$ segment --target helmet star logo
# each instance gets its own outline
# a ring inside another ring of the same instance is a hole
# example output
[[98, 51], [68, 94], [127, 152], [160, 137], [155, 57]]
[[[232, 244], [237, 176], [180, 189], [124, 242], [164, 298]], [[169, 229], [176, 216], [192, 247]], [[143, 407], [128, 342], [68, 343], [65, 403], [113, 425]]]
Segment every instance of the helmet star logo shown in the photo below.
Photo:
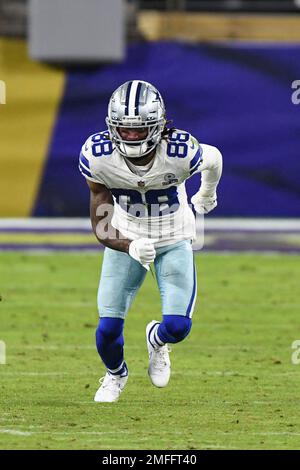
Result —
[[161, 98], [159, 92], [157, 92], [159, 91], [155, 92], [156, 96], [156, 100], [154, 101], [158, 101], [161, 102]]

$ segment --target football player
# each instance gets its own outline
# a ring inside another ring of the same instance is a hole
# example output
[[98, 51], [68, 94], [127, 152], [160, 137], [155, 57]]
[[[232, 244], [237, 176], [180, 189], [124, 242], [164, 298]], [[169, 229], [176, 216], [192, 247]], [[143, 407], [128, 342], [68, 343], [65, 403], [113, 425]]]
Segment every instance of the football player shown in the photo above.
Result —
[[81, 149], [79, 167], [90, 189], [90, 214], [93, 230], [97, 238], [105, 247], [98, 295], [99, 323], [96, 333], [97, 350], [107, 370], [105, 377], [99, 380], [101, 385], [93, 399], [97, 402], [114, 402], [118, 399], [128, 380], [128, 371], [124, 356], [123, 326], [129, 308], [146, 275], [149, 266], [153, 262], [162, 305], [162, 321], [153, 320], [146, 326], [146, 339], [149, 357], [148, 373], [153, 384], [158, 387], [166, 387], [170, 377], [170, 364], [168, 344], [181, 342], [190, 332], [197, 289], [192, 247], [192, 241], [195, 237], [195, 217], [187, 201], [185, 182], [191, 175], [202, 172], [200, 190], [191, 198], [195, 211], [202, 214], [210, 211], [217, 206], [216, 190], [222, 171], [222, 156], [217, 148], [206, 144], [201, 144], [188, 132], [174, 128], [168, 129], [164, 104], [161, 94], [152, 84], [139, 80], [132, 80], [121, 85], [111, 96], [106, 120], [107, 130], [90, 136]]

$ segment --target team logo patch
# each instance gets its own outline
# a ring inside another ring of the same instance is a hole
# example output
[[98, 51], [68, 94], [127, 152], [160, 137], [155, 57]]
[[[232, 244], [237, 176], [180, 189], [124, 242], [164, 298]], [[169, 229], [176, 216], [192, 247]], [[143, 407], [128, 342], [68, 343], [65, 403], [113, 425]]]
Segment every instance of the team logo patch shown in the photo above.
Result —
[[164, 175], [164, 182], [162, 182], [162, 184], [163, 186], [173, 184], [178, 182], [178, 178], [176, 178], [176, 175], [172, 173], [168, 173]]
[[145, 187], [145, 182], [143, 181], [139, 181], [138, 184], [138, 186], [142, 188]]

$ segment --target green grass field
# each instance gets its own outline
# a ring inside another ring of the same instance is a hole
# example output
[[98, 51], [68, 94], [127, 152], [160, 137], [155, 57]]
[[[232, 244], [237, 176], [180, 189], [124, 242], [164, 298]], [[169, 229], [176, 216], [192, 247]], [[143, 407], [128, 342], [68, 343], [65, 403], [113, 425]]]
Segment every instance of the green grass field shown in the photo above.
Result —
[[90, 254], [42, 254], [0, 254], [0, 340], [5, 341], [7, 349], [7, 365], [0, 365], [0, 449], [287, 449], [300, 449], [300, 410], [299, 387], [300, 366], [291, 364], [292, 342], [300, 337], [299, 321], [300, 293], [299, 289], [300, 269], [299, 257], [278, 255], [222, 255], [204, 254], [196, 256], [198, 271], [198, 296], [191, 335], [182, 343], [174, 346], [171, 355], [173, 376], [167, 389], [157, 389], [151, 385], [147, 373], [147, 357], [144, 333], [148, 321], [160, 318], [160, 301], [154, 279], [149, 274], [132, 307], [125, 327], [126, 357], [130, 373], [128, 384], [119, 401], [113, 404], [94, 404], [93, 396], [104, 370], [94, 347], [94, 332], [97, 321], [96, 297], [101, 255]]

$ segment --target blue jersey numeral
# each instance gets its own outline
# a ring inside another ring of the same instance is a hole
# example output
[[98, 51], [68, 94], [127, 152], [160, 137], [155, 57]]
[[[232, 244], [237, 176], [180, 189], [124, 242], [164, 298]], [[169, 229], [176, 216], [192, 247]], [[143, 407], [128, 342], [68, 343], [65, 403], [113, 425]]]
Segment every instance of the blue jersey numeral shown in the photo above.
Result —
[[179, 205], [177, 190], [176, 186], [173, 186], [166, 189], [156, 190], [149, 190], [143, 194], [136, 190], [116, 188], [110, 189], [117, 202], [123, 209], [136, 217], [157, 216], [167, 215], [174, 212], [178, 209]]
[[187, 156], [188, 152], [188, 146], [186, 142], [189, 140], [189, 134], [187, 133], [182, 133], [174, 131], [169, 137], [169, 141], [167, 145], [167, 156], [172, 157], [184, 158]]
[[92, 152], [94, 157], [99, 157], [111, 154], [113, 150], [113, 146], [111, 141], [104, 134], [100, 133], [99, 134], [95, 134], [91, 139], [93, 143], [92, 148]]

